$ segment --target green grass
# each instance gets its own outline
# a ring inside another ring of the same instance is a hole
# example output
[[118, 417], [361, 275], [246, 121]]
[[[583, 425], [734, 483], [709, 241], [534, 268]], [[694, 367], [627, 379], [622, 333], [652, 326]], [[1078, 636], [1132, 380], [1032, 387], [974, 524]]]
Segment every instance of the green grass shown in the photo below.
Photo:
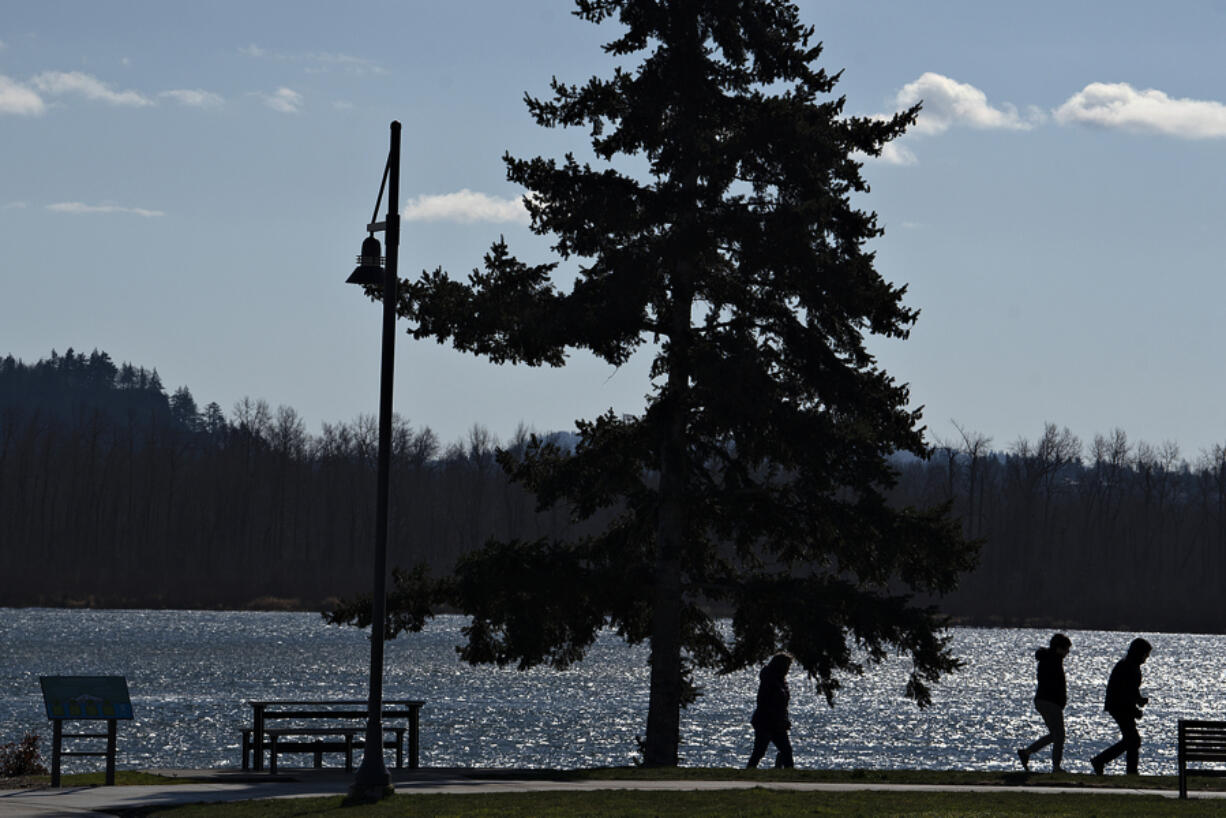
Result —
[[[342, 796], [194, 805], [174, 808], [152, 807], [124, 812], [128, 817], [165, 815], [180, 818], [215, 816], [301, 816], [334, 815], [338, 818], [365, 818], [369, 816], [547, 816], [598, 815], [658, 816], [708, 815], [785, 816], [866, 815], [947, 816], [988, 816], [1035, 815], [1074, 816], [1225, 815], [1226, 801], [1179, 801], [1161, 796], [1093, 794], [1094, 787], [1176, 790], [1175, 776], [1103, 776], [992, 771], [850, 770], [742, 770], [727, 768], [680, 768], [650, 769], [631, 767], [564, 771], [549, 770], [473, 772], [473, 776], [526, 780], [598, 781], [613, 780], [733, 780], [763, 782], [841, 782], [871, 784], [1034, 786], [1085, 787], [1086, 794], [1015, 792], [983, 793], [941, 792], [799, 792], [762, 789], [711, 791], [603, 791], [460, 794], [401, 794], [371, 806], [344, 806]], [[200, 780], [121, 770], [116, 773], [117, 785], [193, 783]], [[97, 786], [103, 784], [103, 772], [63, 775], [63, 787]], [[1222, 789], [1226, 784], [1220, 779], [1191, 778], [1191, 789]], [[22, 779], [19, 786], [49, 786], [48, 775]], [[13, 784], [12, 779], [0, 782], [0, 787]]]
[[[115, 786], [132, 785], [169, 785], [195, 783], [201, 783], [212, 779], [195, 779], [184, 777], [172, 777], [131, 770], [117, 770], [115, 774]], [[0, 778], [0, 790], [45, 787], [50, 787], [50, 775], [35, 775], [16, 778]], [[105, 772], [93, 772], [89, 773], [63, 774], [61, 778], [61, 787], [79, 787], [102, 786], [105, 782]]]
[[340, 818], [359, 818], [393, 816], [586, 816], [686, 816], [703, 815], [754, 816], [1034, 816], [1110, 816], [1114, 818], [1162, 815], [1192, 816], [1221, 815], [1225, 806], [1221, 801], [1191, 800], [1182, 802], [1158, 796], [1077, 795], [1024, 793], [878, 792], [865, 791], [841, 793], [776, 791], [756, 788], [751, 790], [655, 792], [618, 791], [443, 795], [399, 795], [370, 806], [344, 806], [342, 797], [289, 799], [150, 809], [124, 813], [128, 816], [170, 816], [174, 818], [208, 818], [212, 816], [282, 818], [331, 815]]
[[[1044, 786], [1176, 790], [1178, 785], [1176, 776], [1139, 775], [1135, 776], [1113, 775], [1098, 776], [1072, 773], [1057, 774], [1016, 771], [902, 770], [794, 770], [678, 767], [669, 768], [618, 767], [562, 771], [509, 771], [503, 775], [512, 778], [574, 781], [593, 780], [656, 780], [679, 781], [692, 780], [784, 782], [831, 782], [945, 785]], [[1190, 777], [1188, 781], [1190, 790], [1226, 790], [1226, 779]]]

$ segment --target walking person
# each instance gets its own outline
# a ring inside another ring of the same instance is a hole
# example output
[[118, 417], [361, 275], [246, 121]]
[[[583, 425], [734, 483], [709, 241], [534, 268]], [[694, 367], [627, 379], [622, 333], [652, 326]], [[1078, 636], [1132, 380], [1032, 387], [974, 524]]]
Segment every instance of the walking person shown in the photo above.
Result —
[[1067, 686], [1063, 663], [1071, 648], [1071, 641], [1065, 634], [1057, 633], [1051, 637], [1047, 648], [1038, 648], [1035, 654], [1037, 662], [1037, 685], [1033, 704], [1043, 719], [1048, 732], [1028, 746], [1017, 751], [1023, 768], [1028, 771], [1031, 756], [1051, 743], [1052, 773], [1063, 773], [1061, 765], [1065, 741], [1064, 710], [1067, 703]]
[[790, 768], [794, 767], [792, 749], [789, 736], [790, 724], [788, 709], [790, 694], [786, 678], [792, 662], [791, 654], [781, 653], [772, 657], [759, 674], [760, 682], [756, 699], [756, 707], [751, 717], [751, 723], [754, 729], [754, 745], [746, 769], [756, 768], [766, 751], [768, 744], [774, 743], [777, 751], [775, 763], [776, 768]]
[[1105, 765], [1122, 754], [1126, 754], [1126, 772], [1130, 775], [1137, 775], [1141, 740], [1136, 723], [1142, 716], [1141, 708], [1148, 703], [1148, 698], [1141, 695], [1140, 690], [1142, 678], [1141, 666], [1147, 659], [1152, 649], [1151, 644], [1141, 637], [1132, 641], [1125, 656], [1113, 668], [1108, 681], [1104, 709], [1116, 720], [1122, 735], [1122, 739], [1090, 759], [1094, 775], [1103, 775]]

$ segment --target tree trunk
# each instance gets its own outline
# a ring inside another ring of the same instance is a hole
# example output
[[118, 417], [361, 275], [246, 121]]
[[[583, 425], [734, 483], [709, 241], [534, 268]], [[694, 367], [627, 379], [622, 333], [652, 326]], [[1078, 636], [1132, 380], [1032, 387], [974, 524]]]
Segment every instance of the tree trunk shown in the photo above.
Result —
[[[680, 735], [680, 714], [682, 695], [681, 660], [681, 549], [685, 528], [685, 444], [684, 440], [685, 406], [675, 392], [669, 398], [662, 443], [659, 519], [658, 523], [651, 649], [650, 699], [644, 753], [646, 766], [677, 766]], [[670, 386], [679, 374], [674, 370], [670, 376]]]
[[686, 252], [689, 238], [682, 229], [680, 243], [683, 248], [673, 274], [668, 357], [669, 365], [668, 381], [662, 403], [660, 437], [660, 493], [652, 625], [650, 697], [644, 754], [647, 767], [677, 766], [682, 696], [681, 646], [682, 582], [681, 554], [687, 527], [686, 514], [688, 464], [686, 439], [689, 404], [691, 312], [694, 298], [692, 286], [692, 265]]

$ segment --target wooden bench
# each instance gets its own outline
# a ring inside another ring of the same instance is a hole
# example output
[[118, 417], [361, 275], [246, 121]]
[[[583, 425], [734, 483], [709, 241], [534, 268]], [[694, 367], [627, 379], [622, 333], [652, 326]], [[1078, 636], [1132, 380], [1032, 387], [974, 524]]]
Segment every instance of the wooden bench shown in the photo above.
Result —
[[1179, 798], [1187, 798], [1187, 776], [1192, 775], [1214, 777], [1226, 777], [1226, 769], [1218, 768], [1201, 768], [1187, 769], [1188, 762], [1211, 762], [1226, 763], [1226, 721], [1190, 720], [1178, 720], [1178, 741], [1177, 745], [1179, 793]]
[[[322, 768], [323, 754], [327, 752], [343, 752], [345, 756], [345, 770], [351, 772], [353, 768], [353, 750], [365, 748], [366, 727], [285, 727], [264, 729], [266, 740], [263, 745], [268, 754], [268, 770], [271, 775], [276, 775], [278, 756], [290, 753], [312, 753], [314, 769]], [[384, 727], [383, 748], [396, 750], [395, 768], [402, 769], [404, 760], [404, 735], [408, 727]], [[248, 759], [254, 750], [253, 728], [244, 728], [243, 735], [244, 770], [250, 769]], [[394, 738], [387, 738], [388, 734], [394, 734]]]
[[[250, 701], [253, 712], [252, 726], [242, 730], [242, 769], [264, 770], [264, 754], [268, 750], [270, 774], [276, 771], [277, 757], [286, 753], [310, 753], [314, 755], [314, 767], [322, 767], [322, 754], [328, 752], [344, 752], [346, 757], [346, 769], [351, 769], [353, 749], [364, 749], [367, 718], [366, 702], [357, 700]], [[405, 733], [408, 732], [408, 758], [410, 770], [419, 768], [419, 712], [425, 702], [418, 700], [386, 700], [382, 713], [384, 737], [381, 747], [396, 750], [396, 768], [404, 766]], [[389, 720], [405, 720], [408, 724], [387, 724]], [[278, 721], [282, 723], [272, 727], [269, 723]]]

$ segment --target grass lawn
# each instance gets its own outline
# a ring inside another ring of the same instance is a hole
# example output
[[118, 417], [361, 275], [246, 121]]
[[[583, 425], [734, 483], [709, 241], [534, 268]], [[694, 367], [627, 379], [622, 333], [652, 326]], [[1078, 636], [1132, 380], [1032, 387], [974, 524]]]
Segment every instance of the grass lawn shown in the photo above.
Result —
[[[830, 782], [947, 785], [1032, 786], [1177, 790], [1178, 780], [1176, 775], [1098, 775], [1070, 773], [1057, 774], [1016, 771], [904, 770], [778, 770], [774, 769], [746, 770], [734, 768], [665, 768], [620, 767], [562, 771], [515, 771], [510, 778], [578, 781], [589, 780], [728, 780], [774, 782]], [[1189, 777], [1189, 790], [1217, 791], [1226, 790], [1226, 779]]]
[[[115, 786], [148, 785], [165, 785], [199, 783], [212, 779], [195, 779], [183, 777], [172, 777], [131, 770], [115, 770]], [[50, 775], [34, 775], [15, 778], [0, 778], [0, 790], [50, 787]], [[105, 782], [105, 772], [62, 774], [61, 779], [61, 787], [80, 787], [103, 786]]]
[[[763, 769], [750, 771], [733, 768], [665, 768], [619, 767], [575, 770], [518, 770], [473, 772], [473, 777], [492, 777], [525, 780], [581, 781], [588, 780], [728, 780], [772, 782], [839, 782], [947, 785], [1044, 786], [1176, 790], [1177, 776], [1094, 776], [1087, 774], [1069, 774], [1027, 773], [1019, 771], [899, 770], [788, 770]], [[213, 779], [165, 776], [133, 770], [116, 770], [116, 785], [169, 785], [199, 783]], [[104, 772], [63, 774], [62, 787], [102, 786], [104, 782]], [[0, 790], [50, 786], [50, 775], [0, 779]], [[1191, 777], [1188, 782], [1191, 790], [1226, 790], [1226, 780]], [[285, 774], [292, 777], [296, 771], [287, 768]]]
[[[1093, 788], [1161, 789], [1171, 792], [1178, 786], [1175, 776], [1103, 776], [992, 771], [859, 770], [743, 770], [727, 768], [648, 769], [631, 767], [564, 771], [551, 770], [491, 772], [489, 777], [525, 780], [730, 780], [766, 782], [825, 782], [962, 785], [1085, 787], [1086, 794], [1015, 792], [981, 793], [943, 792], [801, 792], [760, 789], [715, 791], [615, 791], [454, 794], [401, 794], [372, 806], [344, 806], [342, 796], [222, 803], [171, 808], [151, 807], [122, 813], [128, 816], [166, 815], [181, 818], [204, 816], [299, 816], [334, 815], [338, 818], [364, 818], [368, 816], [546, 816], [599, 815], [659, 816], [720, 815], [769, 816], [874, 815], [939, 816], [1073, 816], [1226, 815], [1226, 800], [1176, 800], [1162, 796], [1093, 794]], [[192, 783], [197, 780], [121, 770], [116, 773], [116, 785]], [[63, 775], [64, 787], [101, 786], [103, 773]], [[49, 786], [48, 775], [21, 779], [0, 780], [0, 786]], [[1223, 779], [1191, 778], [1192, 790], [1226, 789]]]
[[1118, 818], [1161, 815], [1195, 816], [1222, 815], [1226, 807], [1222, 801], [1191, 800], [1182, 802], [1155, 795], [1036, 794], [1032, 793], [869, 792], [823, 793], [756, 789], [709, 792], [650, 792], [618, 791], [443, 795], [398, 795], [371, 806], [345, 807], [341, 797], [277, 800], [153, 809], [124, 813], [128, 816], [170, 816], [174, 818], [204, 818], [208, 816], [258, 816], [270, 818], [331, 815], [340, 818], [365, 818], [369, 816], [564, 816], [602, 815], [631, 816], [858, 816], [895, 815], [906, 816], [1100, 816]]

